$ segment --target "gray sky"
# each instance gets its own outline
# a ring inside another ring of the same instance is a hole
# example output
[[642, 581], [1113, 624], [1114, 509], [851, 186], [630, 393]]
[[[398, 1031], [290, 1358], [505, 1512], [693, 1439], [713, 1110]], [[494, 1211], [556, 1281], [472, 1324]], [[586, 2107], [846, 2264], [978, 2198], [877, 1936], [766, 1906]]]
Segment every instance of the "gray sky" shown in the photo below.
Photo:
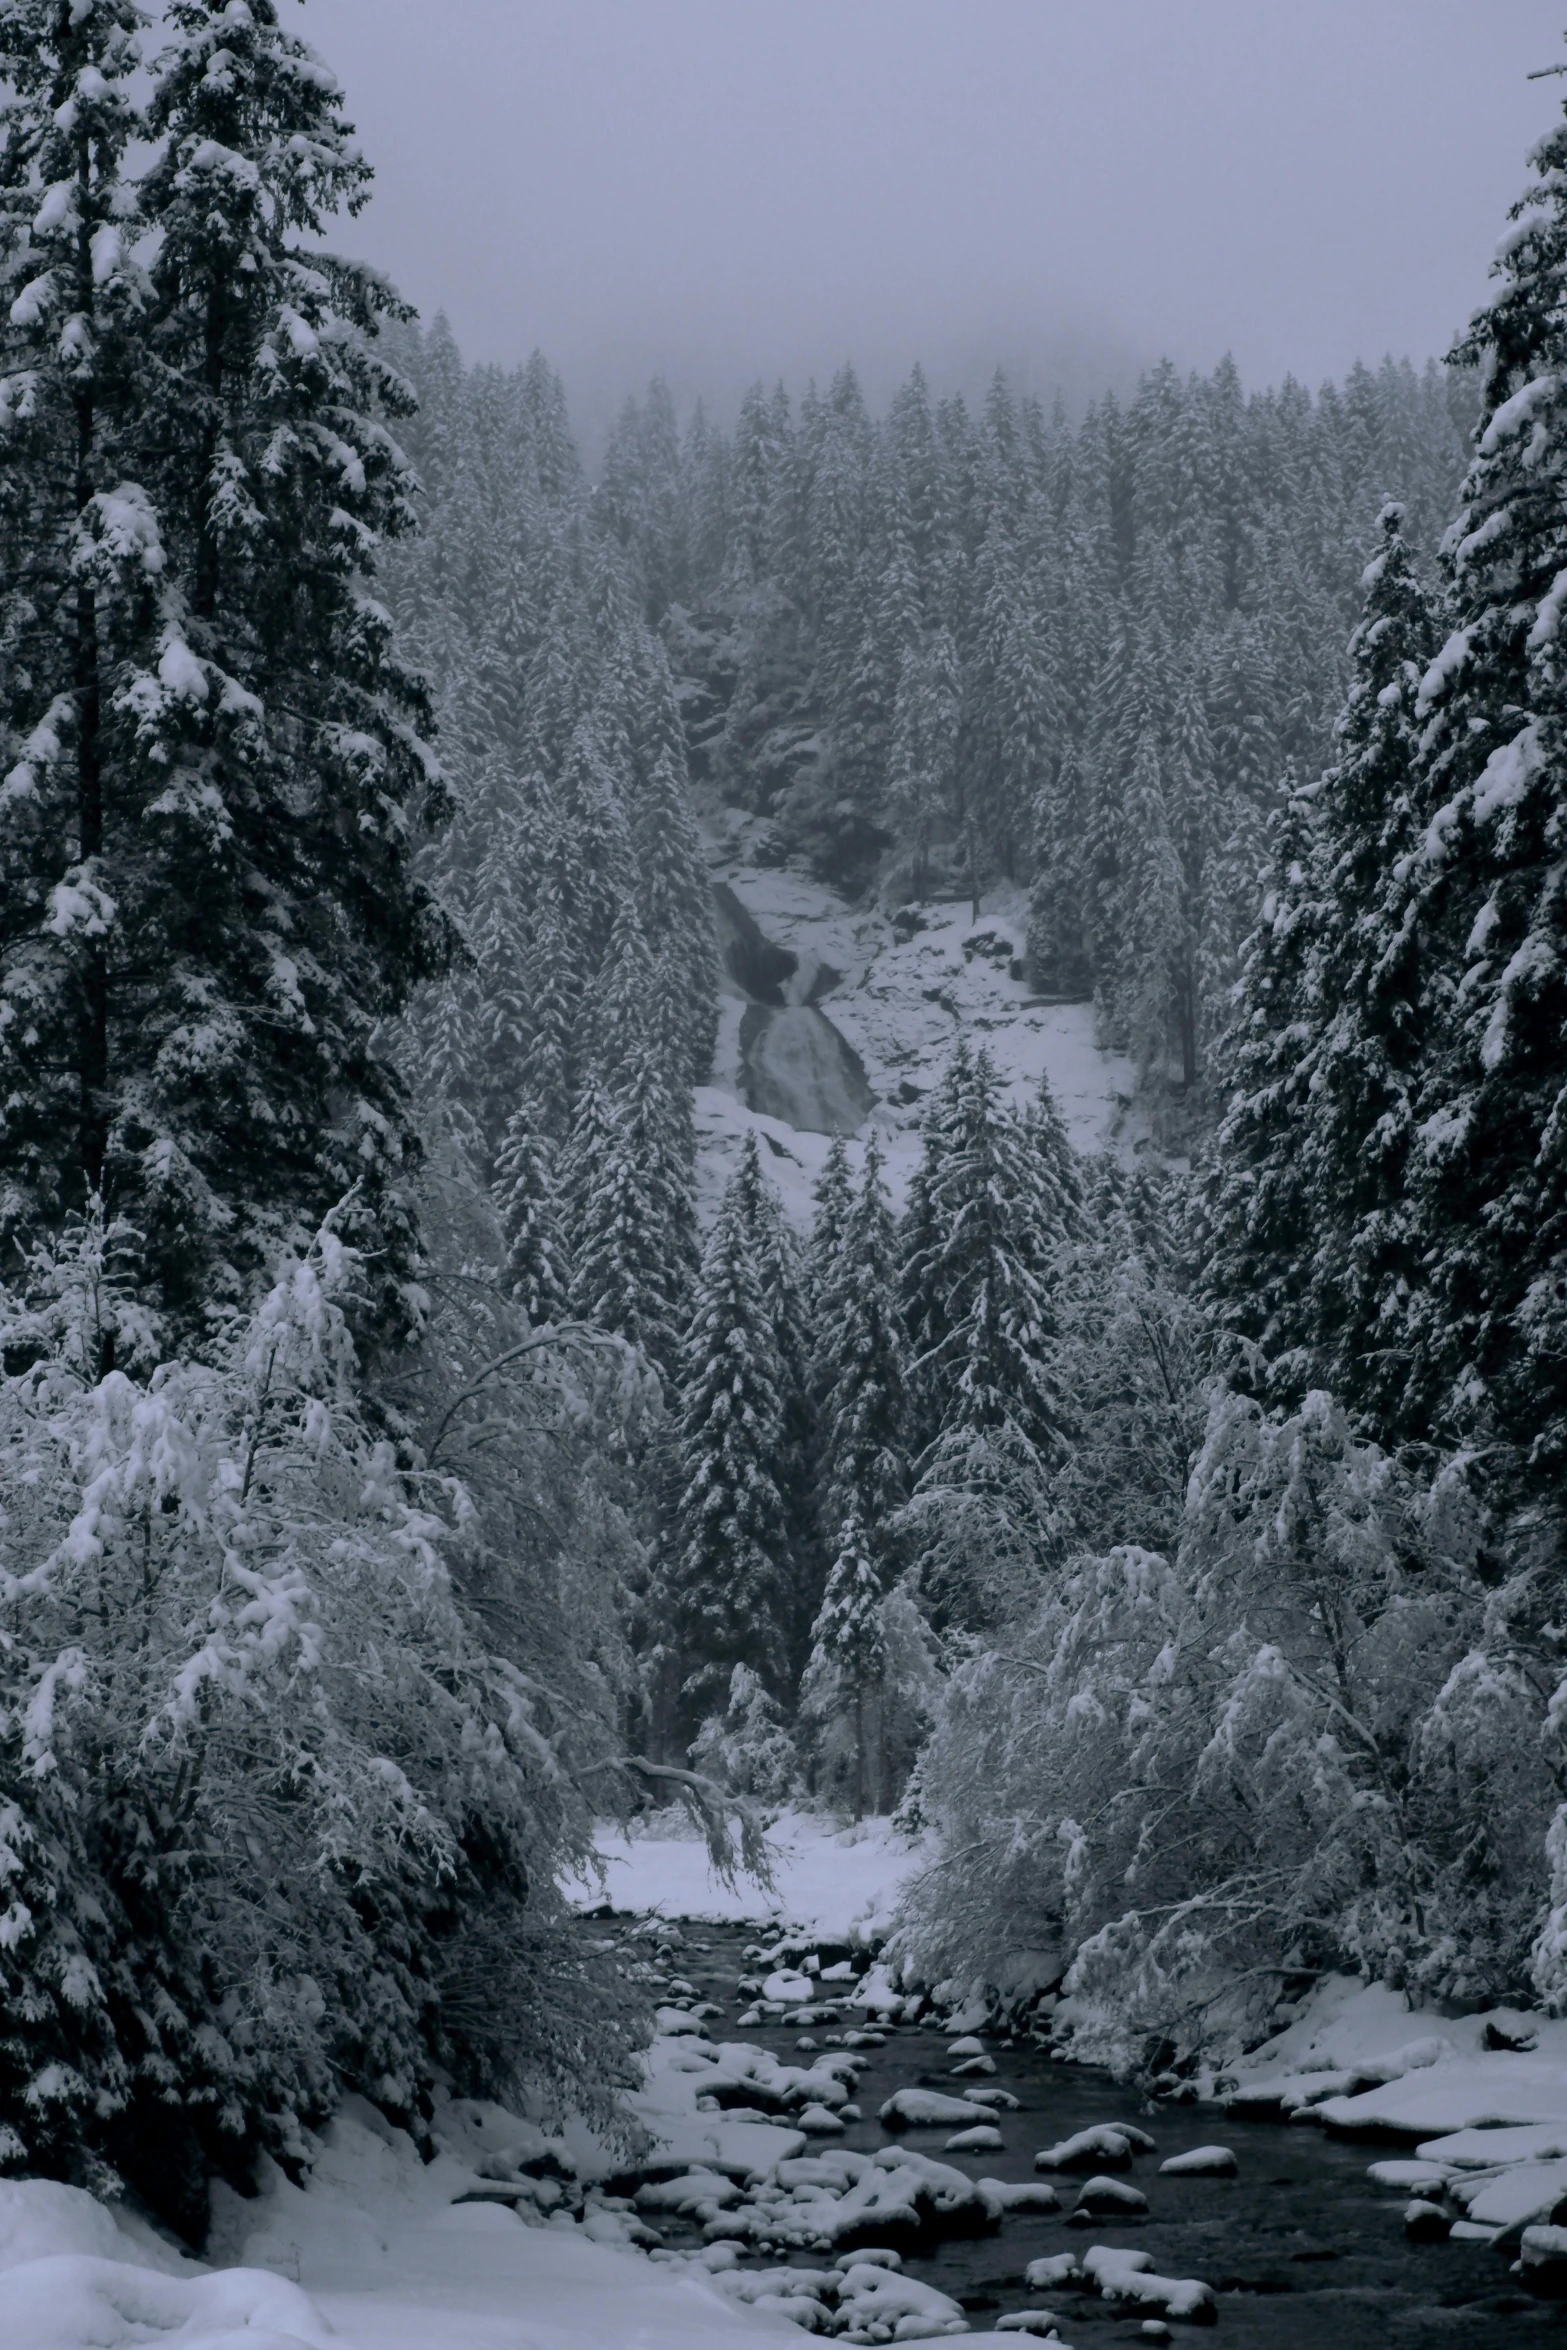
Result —
[[561, 369], [589, 439], [621, 395], [661, 369], [684, 400], [700, 390], [726, 412], [751, 376], [821, 377], [852, 355], [878, 401], [918, 356], [941, 386], [980, 383], [998, 358], [1033, 389], [1082, 395], [1162, 354], [1204, 368], [1232, 349], [1249, 384], [1339, 374], [1355, 358], [1438, 353], [1481, 296], [1506, 206], [1523, 187], [1525, 151], [1554, 118], [1567, 83], [1527, 84], [1526, 72], [1564, 58], [1562, 0], [311, 0], [303, 28], [343, 77], [379, 186], [352, 244], [384, 265], [428, 316], [444, 306], [468, 356], [516, 363], [538, 344]]

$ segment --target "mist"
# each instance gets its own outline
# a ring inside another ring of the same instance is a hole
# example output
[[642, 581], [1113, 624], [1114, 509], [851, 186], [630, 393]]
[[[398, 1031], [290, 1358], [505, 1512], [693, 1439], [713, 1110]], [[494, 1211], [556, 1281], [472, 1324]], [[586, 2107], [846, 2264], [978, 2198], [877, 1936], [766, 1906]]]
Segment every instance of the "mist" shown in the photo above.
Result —
[[940, 388], [973, 389], [1001, 362], [1025, 389], [1075, 402], [1161, 356], [1204, 369], [1230, 350], [1250, 383], [1338, 375], [1358, 357], [1439, 355], [1483, 294], [1491, 252], [1553, 98], [1525, 78], [1561, 55], [1561, 13], [1553, 0], [1316, 0], [1306, 7], [1200, 0], [1178, 10], [1123, 0], [788, 0], [575, 0], [570, 8], [471, 0], [313, 0], [306, 29], [342, 77], [379, 182], [371, 207], [346, 240], [384, 265], [428, 317], [443, 308], [470, 357], [513, 364], [541, 346], [561, 370], [588, 442], [628, 390], [661, 371], [684, 404], [699, 394], [725, 413], [753, 377], [821, 378], [851, 356], [876, 400], [919, 358]]

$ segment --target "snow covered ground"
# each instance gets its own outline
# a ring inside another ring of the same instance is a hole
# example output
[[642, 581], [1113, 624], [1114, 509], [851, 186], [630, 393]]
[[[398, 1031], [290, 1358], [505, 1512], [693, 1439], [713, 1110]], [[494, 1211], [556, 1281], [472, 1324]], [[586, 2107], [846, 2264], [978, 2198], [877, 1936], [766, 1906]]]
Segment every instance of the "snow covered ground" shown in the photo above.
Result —
[[775, 1880], [771, 1889], [744, 1875], [727, 1886], [712, 1872], [705, 1845], [680, 1813], [663, 1813], [629, 1839], [619, 1829], [602, 1829], [596, 1842], [603, 1880], [576, 1881], [568, 1891], [586, 1907], [607, 1899], [617, 1911], [707, 1922], [772, 1921], [836, 1940], [856, 1940], [886, 1933], [903, 1886], [928, 1856], [927, 1847], [900, 1834], [886, 1818], [872, 1818], [845, 1828], [829, 1817], [799, 1812], [783, 1813], [767, 1830]]
[[595, 2350], [739, 2350], [771, 2340], [799, 2343], [798, 2329], [765, 2313], [739, 2309], [700, 2274], [655, 2268], [637, 2251], [594, 2240], [588, 2226], [524, 2221], [503, 2202], [455, 2200], [484, 2189], [476, 2172], [448, 2153], [426, 2167], [408, 2138], [363, 2106], [341, 2117], [326, 2133], [308, 2192], [271, 2171], [256, 2204], [230, 2198], [210, 2267], [181, 2259], [147, 2233], [127, 2233], [108, 2208], [80, 2191], [41, 2181], [0, 2182], [0, 2341], [7, 2350], [125, 2350], [154, 2341], [173, 2350]]
[[[806, 975], [825, 964], [841, 977], [817, 1002], [858, 1057], [877, 1099], [869, 1123], [882, 1139], [894, 1205], [901, 1206], [918, 1153], [922, 1107], [961, 1032], [987, 1048], [1020, 1103], [1047, 1073], [1071, 1140], [1082, 1152], [1132, 1148], [1144, 1130], [1133, 1104], [1133, 1065], [1095, 1045], [1091, 1005], [1034, 1003], [1025, 983], [1009, 975], [1026, 936], [1026, 900], [1016, 888], [987, 894], [976, 922], [968, 904], [934, 904], [919, 911], [924, 927], [901, 941], [878, 908], [853, 908], [828, 887], [791, 868], [762, 868], [753, 861], [754, 823], [730, 809], [711, 816], [707, 838], [713, 879], [728, 884], [769, 941], [796, 954]], [[739, 1036], [747, 999], [730, 983], [724, 995], [712, 1084], [697, 1091], [700, 1203], [707, 1219], [748, 1130], [762, 1137], [764, 1162], [796, 1223], [808, 1224], [811, 1192], [831, 1139], [753, 1110], [746, 1105]], [[965, 941], [986, 942], [965, 955]]]

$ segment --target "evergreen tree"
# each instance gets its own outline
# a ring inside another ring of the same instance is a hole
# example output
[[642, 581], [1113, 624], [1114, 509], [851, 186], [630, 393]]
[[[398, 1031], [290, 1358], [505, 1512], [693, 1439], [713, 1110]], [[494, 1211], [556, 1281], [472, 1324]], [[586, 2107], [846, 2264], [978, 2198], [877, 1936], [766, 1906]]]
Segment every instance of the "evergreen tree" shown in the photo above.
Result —
[[855, 1194], [845, 1138], [834, 1136], [812, 1194], [813, 1222], [804, 1267], [807, 1310], [813, 1327], [819, 1334], [822, 1302], [837, 1269]]
[[885, 1594], [882, 1578], [860, 1521], [851, 1514], [837, 1530], [832, 1562], [815, 1622], [803, 1691], [804, 1708], [825, 1723], [847, 1714], [852, 1740], [852, 1803], [856, 1819], [881, 1806], [884, 1772], [875, 1714], [887, 1653], [882, 1619]]
[[[1239, 1102], [1229, 1115], [1208, 1282], [1218, 1294], [1237, 1297], [1257, 1277], [1256, 1247], [1282, 1250], [1266, 1275], [1266, 1293], [1275, 1300], [1268, 1342], [1289, 1356], [1301, 1380], [1392, 1410], [1406, 1377], [1397, 1304], [1420, 1275], [1404, 1197], [1417, 1124], [1414, 1092], [1435, 1011], [1417, 933], [1399, 919], [1400, 873], [1418, 848], [1422, 828], [1415, 806], [1419, 691], [1436, 640], [1432, 598], [1411, 570], [1397, 504], [1381, 514], [1382, 546], [1365, 572], [1366, 610], [1351, 642], [1352, 684], [1340, 726], [1338, 758], [1302, 805], [1304, 836], [1289, 860], [1302, 878], [1283, 876], [1289, 909], [1293, 985], [1260, 953], [1252, 957], [1237, 1031], [1236, 1076], [1243, 1087], [1258, 1072], [1276, 1107], [1270, 1116]], [[1299, 1200], [1292, 1217], [1277, 1224], [1261, 1204], [1287, 1195]], [[1245, 1269], [1228, 1254], [1238, 1243], [1246, 1252]], [[1294, 908], [1310, 903], [1304, 927]], [[1246, 1240], [1232, 1219], [1246, 1215]]]
[[[99, 741], [89, 802], [72, 813], [47, 931], [27, 904], [41, 880], [35, 820], [72, 758], [74, 720], [42, 673], [29, 685], [5, 822], [17, 835], [2, 984], [24, 1015], [35, 1001], [93, 1000], [63, 1060], [67, 1085], [92, 1111], [40, 1134], [40, 1028], [30, 1015], [7, 1023], [7, 1097], [33, 1136], [34, 1196], [44, 1214], [102, 1187], [143, 1231], [148, 1287], [183, 1329], [255, 1282], [271, 1253], [351, 1191], [347, 1230], [374, 1248], [373, 1321], [394, 1330], [415, 1316], [411, 1117], [377, 1039], [414, 982], [443, 966], [447, 935], [413, 869], [416, 823], [445, 806], [429, 752], [427, 695], [392, 651], [390, 618], [367, 589], [377, 544], [410, 523], [408, 468], [382, 419], [407, 409], [406, 387], [374, 350], [379, 321], [399, 308], [372, 270], [297, 249], [367, 199], [369, 174], [331, 78], [263, 0], [243, 14], [200, 0], [173, 0], [147, 118], [159, 152], [140, 189], [157, 328], [157, 381], [137, 415], [137, 484], [83, 476], [82, 515], [117, 595], [133, 594], [146, 618], [117, 661], [71, 628], [75, 692], [113, 714], [113, 745]], [[22, 333], [48, 331], [42, 293], [21, 304]], [[95, 7], [54, 21], [107, 27], [112, 13]], [[108, 159], [112, 86], [95, 139]], [[26, 24], [8, 11], [7, 35], [50, 29]], [[35, 120], [45, 92], [28, 60]]]
[[926, 646], [908, 645], [903, 651], [893, 710], [889, 778], [889, 806], [900, 842], [909, 856], [911, 885], [915, 899], [924, 904], [930, 893], [933, 851], [953, 819], [960, 699], [956, 653], [949, 632], [940, 628]]
[[982, 1051], [957, 1095], [946, 1153], [927, 1208], [930, 1230], [916, 1287], [930, 1303], [924, 1328], [941, 1334], [917, 1366], [934, 1429], [921, 1456], [909, 1523], [922, 1540], [921, 1580], [940, 1614], [972, 1624], [1007, 1602], [1003, 1586], [1053, 1533], [1050, 1480], [1064, 1457], [1068, 1428], [1059, 1306], [1041, 1225], [1042, 1183], [1027, 1132], [1001, 1101], [994, 1069]]
[[689, 1726], [721, 1702], [736, 1664], [748, 1665], [776, 1696], [784, 1691], [788, 1645], [788, 1573], [782, 1550], [783, 1503], [774, 1472], [783, 1438], [781, 1374], [772, 1322], [756, 1261], [750, 1198], [761, 1179], [753, 1137], [725, 1193], [705, 1251], [691, 1324], [682, 1345], [678, 1429], [681, 1486], [675, 1538], [666, 1563], [659, 1605], [665, 1633], [680, 1662], [679, 1712]]
[[50, 0], [0, 10], [0, 79], [10, 91], [0, 148], [0, 282], [7, 298], [0, 333], [0, 753], [11, 750], [0, 806], [0, 1039], [8, 1226], [53, 1220], [102, 1190], [111, 1118], [110, 950], [125, 887], [106, 861], [106, 792], [114, 798], [126, 724], [116, 707], [120, 691], [157, 650], [159, 587], [165, 559], [156, 517], [140, 482], [139, 407], [148, 398], [147, 286], [132, 255], [143, 226], [137, 192], [124, 173], [128, 146], [143, 127], [133, 95], [140, 13], [128, 3], [68, 9]]
[[718, 1009], [718, 957], [711, 889], [692, 807], [685, 745], [665, 654], [656, 640], [651, 639], [638, 681], [636, 785], [631, 810], [631, 844], [644, 929], [655, 953], [663, 959], [676, 995], [686, 1039], [686, 1079], [695, 1085], [706, 1082], [716, 1041]]
[[554, 1197], [552, 1146], [542, 1132], [535, 1104], [524, 1098], [511, 1114], [497, 1160], [493, 1193], [506, 1244], [504, 1285], [534, 1325], [562, 1322], [566, 1315], [571, 1278]]
[[939, 1429], [944, 1403], [939, 1365], [951, 1333], [950, 1301], [941, 1271], [946, 1221], [942, 1189], [972, 1079], [973, 1061], [962, 1034], [938, 1086], [927, 1103], [922, 1124], [922, 1154], [911, 1183], [900, 1233], [899, 1300], [909, 1348], [910, 1448], [915, 1456], [924, 1451]]
[[1300, 1139], [1311, 1116], [1310, 1075], [1298, 1048], [1307, 1030], [1308, 990], [1324, 915], [1317, 893], [1316, 815], [1311, 798], [1291, 793], [1277, 827], [1260, 919], [1244, 950], [1235, 1022], [1220, 1043], [1220, 1076], [1228, 1101], [1212, 1156], [1205, 1213], [1209, 1229], [1209, 1287], [1228, 1326], [1279, 1362], [1265, 1375], [1298, 1386], [1308, 1375], [1297, 1354], [1302, 1271], [1312, 1245], [1313, 1205], [1306, 1184]]
[[1555, 487], [1567, 438], [1563, 289], [1567, 282], [1567, 120], [1534, 148], [1535, 183], [1518, 203], [1494, 268], [1499, 285], [1454, 356], [1480, 371], [1484, 400], [1475, 453], [1445, 550], [1453, 630], [1419, 689], [1421, 844], [1403, 865], [1391, 926], [1411, 927], [1440, 972], [1439, 1015], [1416, 1086], [1419, 1140], [1413, 1249], [1421, 1270], [1403, 1341], [1410, 1373], [1398, 1423], [1414, 1431], [1488, 1429], [1515, 1447], [1529, 1481], [1557, 1496], [1567, 1451], [1567, 1093], [1563, 1090], [1560, 1042], [1567, 1016], [1567, 920], [1560, 843], [1567, 812], [1567, 669], [1559, 646], [1567, 529]]
[[886, 1556], [889, 1520], [905, 1498], [907, 1482], [907, 1425], [904, 1371], [904, 1336], [897, 1305], [897, 1235], [886, 1192], [875, 1136], [867, 1143], [864, 1176], [846, 1225], [839, 1257], [821, 1292], [813, 1386], [823, 1402], [819, 1509], [830, 1542], [847, 1519], [857, 1522], [857, 1541]]
[[814, 1483], [816, 1431], [812, 1389], [812, 1341], [801, 1252], [775, 1188], [765, 1179], [753, 1130], [733, 1180], [737, 1209], [747, 1231], [771, 1333], [779, 1409], [777, 1447], [771, 1470], [782, 1503], [780, 1558], [787, 1569], [787, 1584], [780, 1596], [780, 1609], [788, 1627], [791, 1680], [803, 1669], [821, 1585]]

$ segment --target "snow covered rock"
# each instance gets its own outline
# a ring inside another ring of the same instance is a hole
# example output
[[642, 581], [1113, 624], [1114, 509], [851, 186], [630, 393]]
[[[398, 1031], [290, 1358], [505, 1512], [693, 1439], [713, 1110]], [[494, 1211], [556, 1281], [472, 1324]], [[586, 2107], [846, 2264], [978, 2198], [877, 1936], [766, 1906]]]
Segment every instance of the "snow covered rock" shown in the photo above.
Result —
[[952, 2077], [957, 2078], [985, 2076], [995, 2074], [996, 2064], [994, 2058], [982, 2052], [969, 2056], [951, 2068]]
[[1080, 2259], [1071, 2252], [1037, 2258], [1028, 2263], [1024, 2275], [1025, 2286], [1031, 2291], [1049, 2291], [1080, 2278], [1084, 2272]]
[[1135, 2153], [1155, 2151], [1153, 2138], [1129, 2124], [1093, 2125], [1035, 2154], [1035, 2169], [1044, 2172], [1091, 2170], [1099, 2167], [1116, 2169], [1130, 2167]]
[[1237, 2160], [1232, 2150], [1222, 2145], [1206, 2145], [1166, 2158], [1159, 2166], [1160, 2175], [1177, 2177], [1192, 2176], [1235, 2177], [1238, 2171]]
[[1540, 2225], [1526, 2228], [1521, 2239], [1518, 2274], [1528, 2289], [1544, 2297], [1560, 2299], [1567, 2298], [1567, 2226]]
[[809, 1976], [793, 1971], [771, 1973], [763, 1982], [761, 1997], [769, 2004], [788, 2007], [811, 2003], [815, 1987]]
[[1447, 2181], [1447, 2198], [1458, 2206], [1468, 2221], [1495, 2232], [1518, 2231], [1531, 2222], [1567, 2220], [1567, 2161], [1549, 2162], [1525, 2161], [1488, 2173], [1457, 2173]]
[[1049, 2309], [1030, 2309], [1006, 2313], [998, 2318], [994, 2329], [997, 2333], [1016, 2332], [1048, 2338], [1052, 2336], [1059, 2338], [1059, 2318]]
[[968, 2332], [968, 2326], [960, 2305], [935, 2288], [879, 2265], [858, 2261], [843, 2272], [837, 2290], [838, 2314], [837, 2332], [847, 2341], [910, 2340]]
[[879, 2118], [885, 2127], [893, 2129], [942, 2126], [993, 2120], [989, 2106], [978, 2101], [917, 2088], [903, 2088], [885, 2101], [879, 2110]]
[[705, 2168], [694, 2168], [672, 2178], [658, 2181], [645, 2181], [637, 2188], [634, 2200], [639, 2211], [657, 2214], [664, 2213], [705, 2220], [739, 2200], [743, 2190], [739, 2184], [725, 2175]]
[[1059, 2198], [1054, 2188], [1044, 2181], [1018, 2183], [1006, 2182], [986, 2177], [976, 2182], [981, 2191], [999, 2204], [1005, 2214], [1024, 2213], [1051, 2213], [1060, 2209]]
[[1447, 2166], [1435, 2161], [1394, 2159], [1370, 2164], [1367, 2175], [1376, 2185], [1424, 2193], [1443, 2190], [1451, 2173]]
[[981, 2039], [973, 2035], [966, 2035], [951, 2041], [948, 2052], [953, 2058], [966, 2059], [985, 2055], [984, 2045]]
[[1127, 2182], [1107, 2176], [1101, 2175], [1088, 2179], [1080, 2192], [1070, 2218], [1078, 2224], [1095, 2217], [1118, 2217], [1145, 2214], [1149, 2208], [1146, 2196]]
[[1000, 2131], [993, 2126], [981, 2124], [955, 2133], [945, 2141], [944, 2151], [966, 2153], [1000, 2151], [1004, 2145]]
[[130, 2345], [171, 2338], [196, 2350], [209, 2350], [248, 2341], [258, 2350], [334, 2350], [334, 2335], [311, 2297], [286, 2279], [263, 2270], [230, 2267], [204, 2276], [177, 2278], [126, 2263], [77, 2253], [30, 2261], [0, 2275], [0, 2340], [21, 2350], [82, 2350], [88, 2343], [106, 2350], [130, 2350]]
[[1412, 2242], [1441, 2242], [1448, 2240], [1452, 2225], [1451, 2215], [1444, 2211], [1441, 2206], [1423, 2198], [1416, 2198], [1407, 2205], [1403, 2220], [1405, 2235]]
[[1131, 2301], [1160, 2311], [1166, 2316], [1199, 2323], [1214, 2323], [1217, 2317], [1217, 2307], [1211, 2287], [1197, 2279], [1170, 2279], [1154, 2274], [1150, 2256], [1140, 2252], [1095, 2245], [1082, 2256], [1082, 2269], [1104, 2299], [1114, 2302]]
[[847, 2126], [839, 2114], [824, 2104], [813, 2101], [798, 2111], [795, 2117], [796, 2126], [808, 2136], [841, 2134]]
[[701, 2021], [688, 2011], [668, 2006], [661, 2006], [655, 2012], [655, 2030], [662, 2036], [690, 2036], [705, 2040], [708, 2036]]

